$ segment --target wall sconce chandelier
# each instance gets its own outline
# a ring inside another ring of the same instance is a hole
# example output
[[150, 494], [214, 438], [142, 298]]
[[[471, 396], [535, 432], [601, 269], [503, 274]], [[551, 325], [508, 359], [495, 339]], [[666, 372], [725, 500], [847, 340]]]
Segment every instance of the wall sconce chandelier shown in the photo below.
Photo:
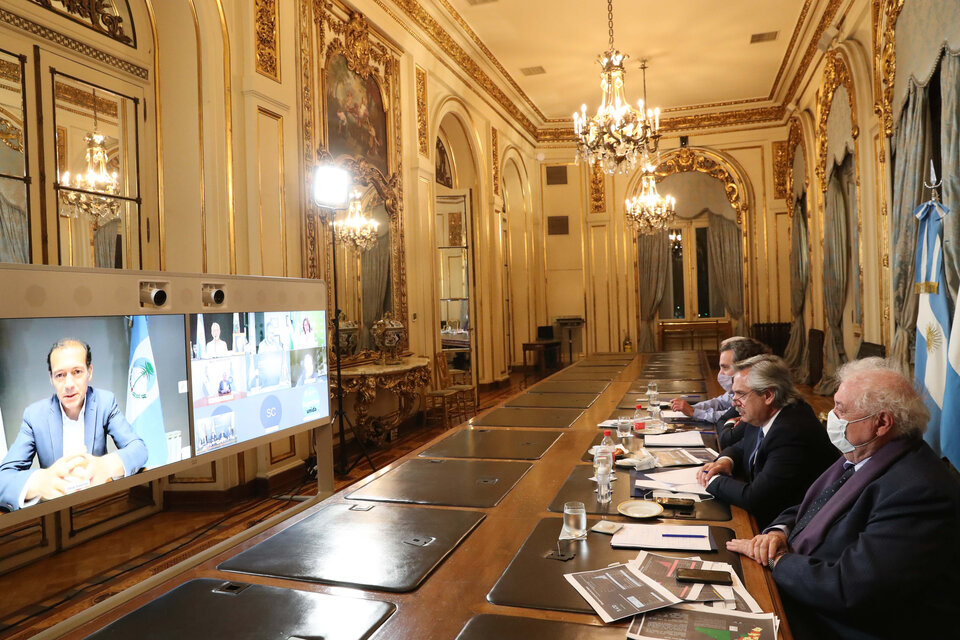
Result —
[[598, 162], [606, 174], [629, 173], [646, 154], [656, 153], [660, 136], [659, 129], [659, 108], [644, 110], [646, 95], [645, 77], [646, 61], [641, 64], [644, 76], [644, 99], [638, 102], [638, 109], [631, 108], [625, 97], [624, 84], [624, 62], [628, 56], [614, 48], [612, 0], [607, 0], [608, 18], [609, 48], [598, 59], [602, 66], [601, 79], [602, 101], [597, 113], [588, 121], [585, 104], [581, 108], [581, 113], [573, 113], [574, 127], [577, 138], [577, 160], [593, 163]]
[[99, 226], [119, 217], [121, 201], [111, 196], [119, 196], [118, 174], [107, 170], [108, 156], [104, 145], [105, 136], [98, 132], [97, 105], [96, 89], [93, 88], [93, 114], [94, 124], [93, 131], [86, 134], [84, 140], [86, 144], [86, 173], [74, 175], [72, 185], [70, 172], [65, 172], [59, 178], [59, 186], [66, 188], [60, 193], [62, 200], [59, 215], [69, 218], [77, 218], [84, 214], [93, 219]]
[[373, 247], [377, 241], [377, 232], [379, 224], [376, 220], [363, 216], [361, 194], [358, 190], [354, 190], [351, 196], [346, 218], [334, 221], [334, 232], [336, 240], [340, 244], [352, 246], [358, 251], [364, 251]]
[[675, 199], [670, 195], [662, 196], [658, 193], [653, 165], [647, 165], [642, 173], [640, 193], [632, 198], [626, 200], [626, 215], [628, 223], [642, 235], [654, 234], [665, 230], [675, 218]]

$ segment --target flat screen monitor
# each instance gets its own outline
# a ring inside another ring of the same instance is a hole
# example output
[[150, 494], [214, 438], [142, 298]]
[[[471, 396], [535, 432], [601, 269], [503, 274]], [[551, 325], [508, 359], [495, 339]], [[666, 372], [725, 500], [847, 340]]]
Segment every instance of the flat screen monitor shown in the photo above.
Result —
[[[191, 457], [185, 317], [182, 313], [166, 315], [10, 318], [0, 318], [0, 469], [0, 508], [12, 511], [33, 505], [41, 498], [53, 499]], [[57, 474], [35, 472], [52, 469], [62, 472]], [[47, 492], [37, 497], [36, 490]]]
[[325, 311], [310, 311], [272, 311], [268, 312], [191, 314], [189, 318], [194, 434], [193, 446], [197, 456], [305, 424], [329, 416], [328, 378], [325, 337]]

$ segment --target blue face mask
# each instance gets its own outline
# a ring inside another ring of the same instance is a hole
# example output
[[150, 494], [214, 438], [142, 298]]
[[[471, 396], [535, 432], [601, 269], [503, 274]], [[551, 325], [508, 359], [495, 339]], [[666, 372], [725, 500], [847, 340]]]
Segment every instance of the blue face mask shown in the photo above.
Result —
[[725, 392], [730, 392], [732, 388], [733, 376], [722, 374], [724, 373], [718, 373], [717, 378], [719, 385], [723, 388]]
[[835, 414], [834, 410], [829, 410], [827, 422], [827, 433], [830, 440], [842, 453], [849, 453], [858, 448], [864, 447], [878, 438], [879, 433], [866, 442], [855, 445], [849, 442], [846, 437], [846, 431], [849, 424], [862, 421], [877, 415], [877, 413], [862, 417], [852, 421], [848, 421], [840, 418]]

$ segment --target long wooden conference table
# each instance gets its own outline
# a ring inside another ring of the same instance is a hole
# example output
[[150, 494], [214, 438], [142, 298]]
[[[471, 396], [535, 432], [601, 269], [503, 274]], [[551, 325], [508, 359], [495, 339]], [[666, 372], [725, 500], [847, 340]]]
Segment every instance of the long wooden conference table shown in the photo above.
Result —
[[[442, 435], [365, 480], [303, 510], [253, 537], [246, 538], [67, 633], [68, 638], [248, 638], [401, 639], [624, 638], [628, 621], [605, 625], [563, 577], [563, 573], [600, 568], [636, 557], [637, 549], [611, 549], [609, 536], [591, 532], [585, 541], [574, 543], [575, 557], [565, 562], [544, 557], [557, 547], [564, 500], [583, 499], [590, 514], [599, 512], [590, 495], [588, 448], [599, 440], [598, 423], [613, 416], [633, 414], [631, 406], [650, 380], [659, 381], [664, 399], [676, 395], [710, 397], [720, 392], [700, 352], [672, 352], [664, 354], [594, 354], [529, 388], [507, 402]], [[706, 502], [693, 521], [662, 518], [651, 522], [709, 524], [719, 552], [702, 556], [739, 565], [745, 586], [763, 610], [781, 617], [780, 637], [791, 638], [770, 573], [746, 558], [741, 562], [722, 547], [726, 538], [753, 536], [752, 519], [740, 509]], [[615, 507], [629, 492], [629, 474], [620, 470], [607, 520], [628, 522]]]

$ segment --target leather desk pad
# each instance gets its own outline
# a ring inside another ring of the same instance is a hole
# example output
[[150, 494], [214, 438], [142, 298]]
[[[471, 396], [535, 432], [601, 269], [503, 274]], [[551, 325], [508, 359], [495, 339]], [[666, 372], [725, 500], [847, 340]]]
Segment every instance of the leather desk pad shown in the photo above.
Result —
[[466, 458], [484, 458], [518, 460], [538, 460], [563, 433], [552, 431], [491, 429], [473, 428], [458, 431], [418, 455], [423, 457]]
[[[595, 614], [594, 610], [564, 578], [564, 574], [602, 568], [614, 563], [621, 563], [635, 558], [640, 549], [615, 549], [610, 546], [611, 535], [589, 532], [586, 539], [575, 541], [557, 541], [562, 527], [562, 517], [541, 519], [486, 598], [493, 604], [582, 613]], [[739, 556], [726, 550], [725, 543], [734, 537], [732, 529], [710, 526], [711, 534], [718, 551], [704, 552], [691, 552], [655, 551], [660, 554], [680, 557], [698, 555], [707, 560], [729, 562], [743, 579]], [[566, 561], [547, 559], [543, 555], [558, 548], [558, 544], [562, 550], [577, 553], [573, 559]], [[589, 518], [587, 528], [597, 522], [597, 518]], [[620, 633], [622, 638], [625, 631], [621, 628]]]
[[[597, 484], [588, 478], [593, 476], [593, 464], [580, 464], [574, 468], [548, 507], [548, 511], [562, 514], [564, 503], [570, 501], [583, 501], [587, 514], [605, 515], [621, 521], [625, 519], [617, 512], [617, 505], [633, 498], [631, 494], [630, 472], [617, 469], [615, 473], [617, 480], [612, 482], [613, 494], [610, 503], [602, 505], [597, 502], [595, 489]], [[694, 504], [693, 518], [680, 518], [687, 520], [730, 521], [732, 516], [729, 506], [717, 500], [703, 500]], [[667, 508], [661, 518], [665, 520], [674, 520], [678, 514]]]
[[574, 367], [572, 368], [567, 368], [551, 376], [548, 380], [599, 380], [612, 381], [620, 374], [587, 367]]
[[264, 638], [322, 638], [326, 640], [362, 640], [368, 638], [397, 609], [392, 603], [329, 595], [261, 585], [254, 585], [211, 579], [197, 579], [189, 581], [126, 615], [88, 637], [96, 640], [140, 638], [176, 638], [180, 640], [206, 640], [210, 638], [229, 638], [233, 640], [260, 640]]
[[432, 459], [412, 459], [404, 462], [394, 469], [347, 495], [348, 499], [361, 500], [485, 508], [496, 506], [533, 465], [529, 463], [512, 461], [453, 459], [448, 460]]
[[564, 428], [570, 427], [583, 415], [583, 411], [579, 409], [549, 408], [498, 408], [472, 419], [471, 424], [477, 426], [521, 427]]
[[625, 627], [611, 625], [599, 626], [549, 620], [492, 614], [479, 614], [470, 619], [455, 640], [522, 640], [539, 639], [562, 640], [623, 640], [625, 633]]
[[[407, 592], [416, 589], [426, 578], [469, 534], [484, 519], [484, 514], [474, 511], [446, 510], [388, 505], [374, 505], [367, 511], [352, 510], [350, 504], [333, 504], [218, 565], [220, 570], [360, 588], [367, 588], [393, 592]], [[308, 637], [318, 637], [322, 634], [313, 634]]]
[[609, 382], [601, 380], [584, 380], [580, 381], [546, 380], [528, 388], [527, 391], [531, 393], [591, 393], [600, 394], [609, 386]]
[[569, 393], [565, 394], [549, 393], [537, 393], [527, 392], [504, 403], [503, 407], [538, 407], [561, 408], [574, 408], [585, 409], [590, 407], [596, 400], [598, 394], [588, 393]]

